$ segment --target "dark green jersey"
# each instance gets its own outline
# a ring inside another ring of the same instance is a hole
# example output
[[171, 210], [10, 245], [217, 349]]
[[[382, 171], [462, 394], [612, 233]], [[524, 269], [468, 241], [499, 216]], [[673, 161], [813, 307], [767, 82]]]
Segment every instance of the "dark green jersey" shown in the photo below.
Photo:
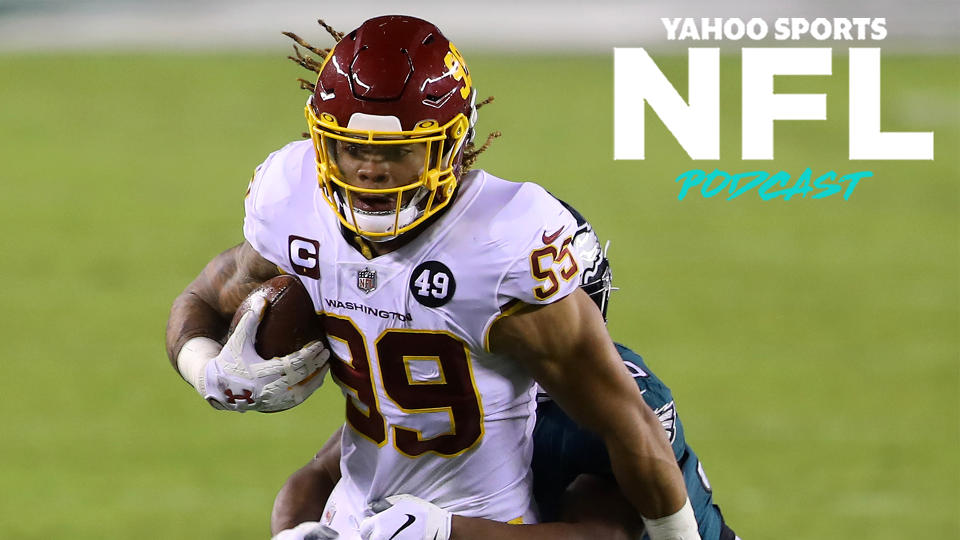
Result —
[[[534, 494], [544, 522], [558, 519], [560, 501], [565, 488], [580, 474], [591, 474], [612, 478], [611, 464], [603, 441], [596, 435], [576, 425], [548, 396], [541, 394], [538, 398], [537, 418], [534, 433], [534, 453], [532, 465], [534, 473]], [[618, 351], [641, 391], [646, 402], [659, 418], [668, 436], [678, 463], [682, 471], [690, 501], [697, 519], [702, 540], [719, 540], [724, 526], [719, 509], [713, 504], [712, 490], [698, 458], [686, 441], [683, 429], [671, 391], [647, 366], [641, 357], [625, 346], [617, 344]]]

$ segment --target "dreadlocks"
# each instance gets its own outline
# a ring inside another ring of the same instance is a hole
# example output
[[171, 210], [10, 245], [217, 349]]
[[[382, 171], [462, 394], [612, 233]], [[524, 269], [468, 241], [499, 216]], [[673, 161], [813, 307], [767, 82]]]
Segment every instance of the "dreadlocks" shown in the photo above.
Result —
[[[317, 48], [293, 32], [284, 31], [283, 34], [296, 42], [293, 46], [294, 54], [286, 57], [301, 67], [319, 75], [323, 62], [331, 52], [333, 48]], [[493, 140], [501, 136], [501, 132], [497, 130], [490, 133], [483, 144], [477, 147], [472, 140], [464, 148], [462, 167], [464, 172], [470, 169], [481, 153], [488, 149]], [[336, 31], [322, 19], [317, 19], [318, 24], [338, 43], [343, 37], [344, 33]], [[297, 78], [300, 88], [315, 93], [315, 83], [302, 78]], [[475, 105], [478, 110], [494, 100], [494, 96], [490, 96]], [[302, 138], [310, 138], [309, 133], [302, 133]], [[305, 50], [310, 52], [316, 57], [305, 54]]]

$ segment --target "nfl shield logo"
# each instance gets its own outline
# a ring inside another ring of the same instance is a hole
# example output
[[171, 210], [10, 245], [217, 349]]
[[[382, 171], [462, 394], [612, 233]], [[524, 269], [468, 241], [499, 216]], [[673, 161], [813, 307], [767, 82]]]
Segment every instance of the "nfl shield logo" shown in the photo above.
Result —
[[375, 289], [377, 285], [377, 274], [376, 270], [371, 270], [367, 267], [362, 270], [358, 271], [357, 278], [357, 284], [358, 288], [366, 293], [369, 293]]

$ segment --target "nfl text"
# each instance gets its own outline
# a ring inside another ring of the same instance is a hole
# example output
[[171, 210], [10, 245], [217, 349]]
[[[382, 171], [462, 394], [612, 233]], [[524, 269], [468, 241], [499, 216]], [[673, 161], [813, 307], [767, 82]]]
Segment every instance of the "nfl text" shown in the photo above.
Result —
[[[870, 41], [887, 38], [886, 18], [779, 18], [770, 23], [762, 18], [662, 18], [667, 40], [757, 40], [790, 41], [790, 47], [745, 47], [741, 49], [741, 160], [774, 160], [774, 129], [776, 121], [827, 120], [827, 101], [825, 93], [796, 94], [774, 92], [776, 76], [833, 76], [833, 49], [828, 47], [796, 47], [796, 40]], [[716, 47], [688, 48], [688, 94], [684, 100], [644, 48], [614, 48], [614, 160], [645, 160], [645, 110], [648, 105], [692, 160], [720, 160], [720, 49]], [[881, 49], [876, 47], [852, 47], [847, 50], [849, 57], [848, 98], [848, 160], [934, 160], [934, 132], [897, 132], [881, 130]], [[730, 173], [717, 169], [710, 173], [696, 168], [682, 173], [674, 181], [683, 183], [677, 199], [681, 200], [697, 185], [707, 199], [728, 189], [728, 201], [756, 187], [762, 200], [795, 197], [817, 199], [841, 192], [847, 201], [861, 178], [873, 177], [871, 170], [838, 175], [833, 169], [815, 177], [808, 167], [790, 188], [770, 191], [776, 186], [787, 186], [792, 175], [782, 170], [773, 174], [763, 171]], [[791, 125], [781, 122], [777, 128], [788, 131]]]

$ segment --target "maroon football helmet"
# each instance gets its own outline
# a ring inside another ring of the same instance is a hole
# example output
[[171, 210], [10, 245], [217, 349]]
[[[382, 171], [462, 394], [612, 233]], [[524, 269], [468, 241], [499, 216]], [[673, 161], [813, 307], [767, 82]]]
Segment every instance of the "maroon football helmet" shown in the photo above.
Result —
[[[316, 152], [318, 178], [323, 195], [345, 227], [373, 241], [388, 240], [415, 227], [449, 204], [460, 174], [464, 148], [471, 141], [476, 117], [476, 95], [467, 66], [457, 49], [432, 23], [414, 17], [393, 15], [370, 19], [341, 39], [324, 60], [313, 92], [305, 111]], [[350, 183], [347, 152], [354, 157], [375, 154], [377, 159], [414, 161], [407, 165], [411, 182], [402, 186], [380, 189], [362, 188]], [[364, 199], [381, 201], [379, 207], [362, 204]]]

